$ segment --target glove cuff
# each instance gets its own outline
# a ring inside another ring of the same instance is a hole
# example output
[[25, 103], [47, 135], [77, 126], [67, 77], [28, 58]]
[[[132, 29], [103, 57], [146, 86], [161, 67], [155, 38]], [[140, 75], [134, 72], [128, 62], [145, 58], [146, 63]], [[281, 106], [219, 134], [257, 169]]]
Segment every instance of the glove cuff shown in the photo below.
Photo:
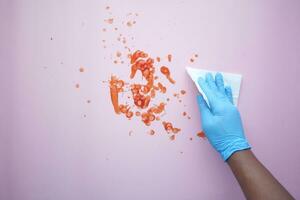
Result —
[[251, 147], [248, 142], [244, 139], [239, 139], [237, 140], [236, 140], [227, 145], [227, 147], [223, 150], [225, 151], [220, 152], [221, 155], [223, 160], [226, 162], [231, 155], [237, 151], [249, 149], [251, 149]]

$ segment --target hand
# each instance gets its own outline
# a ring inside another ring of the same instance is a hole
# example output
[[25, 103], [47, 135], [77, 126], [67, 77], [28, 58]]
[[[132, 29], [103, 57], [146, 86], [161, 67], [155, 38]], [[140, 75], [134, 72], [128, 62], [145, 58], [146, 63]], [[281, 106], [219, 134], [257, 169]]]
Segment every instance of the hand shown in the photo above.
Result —
[[198, 104], [200, 109], [202, 126], [204, 132], [212, 146], [220, 153], [225, 162], [233, 153], [237, 151], [251, 148], [247, 141], [245, 137], [241, 119], [240, 114], [233, 102], [232, 92], [230, 87], [224, 87], [224, 83], [222, 74], [218, 73], [215, 76], [215, 81], [211, 73], [207, 73], [204, 81], [204, 79], [200, 77], [198, 80], [198, 83], [203, 91], [207, 97], [209, 103], [209, 107], [204, 99], [202, 95], [197, 97]]

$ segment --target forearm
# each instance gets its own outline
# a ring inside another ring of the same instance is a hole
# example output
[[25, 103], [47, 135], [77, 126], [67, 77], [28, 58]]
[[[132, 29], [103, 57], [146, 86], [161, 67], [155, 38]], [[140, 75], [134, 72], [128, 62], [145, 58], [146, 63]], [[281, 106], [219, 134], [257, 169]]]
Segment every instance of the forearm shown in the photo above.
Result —
[[263, 200], [273, 199], [271, 200], [278, 199], [282, 200], [285, 199], [294, 199], [288, 192], [272, 175], [255, 157], [251, 150], [245, 150], [239, 151], [234, 153], [227, 161], [231, 169], [239, 183], [247, 199], [265, 199]]

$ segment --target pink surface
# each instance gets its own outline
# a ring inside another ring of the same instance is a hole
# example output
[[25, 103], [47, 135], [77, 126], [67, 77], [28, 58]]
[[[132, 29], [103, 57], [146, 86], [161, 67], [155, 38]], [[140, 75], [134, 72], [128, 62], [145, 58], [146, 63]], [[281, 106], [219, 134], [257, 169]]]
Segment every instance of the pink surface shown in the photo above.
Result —
[[[1, 39], [1, 101], [0, 126], [1, 136], [0, 199], [11, 200], [36, 200], [49, 199], [62, 200], [71, 199], [75, 200], [164, 199], [182, 200], [211, 199], [242, 199], [243, 196], [238, 185], [227, 166], [210, 146], [208, 142], [195, 137], [195, 133], [201, 129], [198, 110], [195, 99], [196, 89], [184, 69], [193, 53], [199, 53], [199, 58], [190, 66], [243, 74], [243, 82], [239, 105], [243, 118], [246, 134], [257, 156], [296, 198], [300, 198], [300, 156], [299, 115], [300, 90], [299, 86], [300, 38], [300, 2], [295, 0], [283, 1], [276, 0], [228, 1], [139, 1], [89, 1], [53, 0], [45, 1], [23, 0], [5, 1], [1, 0], [1, 23], [4, 27]], [[182, 108], [170, 103], [167, 118], [178, 123], [183, 130], [175, 141], [171, 142], [163, 131], [154, 136], [150, 136], [145, 133], [148, 129], [136, 120], [129, 121], [115, 114], [111, 104], [107, 85], [100, 83], [113, 73], [126, 78], [129, 72], [129, 66], [114, 65], [109, 57], [120, 47], [116, 45], [103, 49], [101, 42], [103, 38], [109, 41], [116, 40], [116, 35], [102, 32], [104, 21], [108, 16], [104, 8], [108, 5], [112, 7], [113, 16], [121, 20], [129, 12], [139, 13], [137, 24], [130, 29], [125, 26], [119, 31], [124, 34], [133, 35], [135, 40], [130, 43], [136, 48], [144, 50], [154, 56], [172, 53], [174, 58], [170, 68], [177, 82], [175, 89], [187, 89], [187, 94], [183, 100], [187, 106], [186, 110], [192, 117], [191, 121], [179, 117]], [[86, 72], [78, 73], [79, 66], [85, 66]], [[73, 86], [79, 82], [81, 86], [79, 91]], [[127, 134], [132, 128], [134, 131], [131, 137]], [[90, 98], [91, 104], [85, 103]], [[188, 139], [194, 137], [193, 142]]]

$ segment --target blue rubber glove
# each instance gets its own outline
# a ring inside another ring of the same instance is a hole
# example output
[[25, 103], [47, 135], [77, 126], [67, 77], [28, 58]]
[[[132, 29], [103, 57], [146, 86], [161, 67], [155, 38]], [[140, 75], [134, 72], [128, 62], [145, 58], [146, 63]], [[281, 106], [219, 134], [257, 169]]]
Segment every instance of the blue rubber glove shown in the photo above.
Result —
[[244, 132], [240, 114], [236, 106], [234, 106], [233, 101], [232, 92], [230, 87], [224, 87], [223, 76], [219, 73], [215, 74], [215, 80], [211, 74], [212, 73], [207, 73], [205, 79], [201, 78], [198, 79], [198, 83], [203, 91], [207, 97], [210, 106], [208, 106], [202, 95], [198, 96], [197, 99], [200, 110], [201, 115], [202, 127], [206, 136], [211, 144], [221, 155], [225, 162], [234, 152], [251, 148], [246, 139], [244, 135]]

